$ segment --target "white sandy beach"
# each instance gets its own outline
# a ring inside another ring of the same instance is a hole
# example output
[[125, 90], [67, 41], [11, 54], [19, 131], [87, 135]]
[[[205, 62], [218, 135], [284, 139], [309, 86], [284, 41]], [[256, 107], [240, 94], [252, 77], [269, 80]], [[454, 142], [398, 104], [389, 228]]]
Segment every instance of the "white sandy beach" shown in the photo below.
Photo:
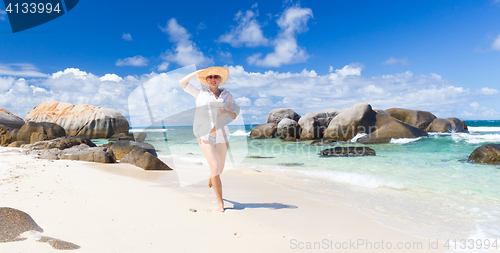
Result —
[[[224, 197], [227, 210], [223, 214], [210, 211], [216, 208], [215, 195], [205, 182], [185, 187], [178, 186], [175, 171], [145, 171], [134, 166], [121, 164], [102, 164], [63, 160], [52, 161], [36, 159], [22, 154], [15, 148], [0, 148], [0, 206], [18, 209], [29, 214], [44, 231], [41, 235], [55, 238], [79, 245], [77, 252], [291, 252], [307, 250], [308, 246], [315, 250], [347, 252], [443, 252], [442, 244], [438, 250], [429, 250], [429, 239], [417, 236], [382, 225], [366, 215], [345, 206], [329, 204], [309, 198], [305, 195], [286, 189], [274, 182], [277, 176], [241, 169], [229, 170], [222, 175]], [[37, 234], [24, 233], [29, 238], [24, 241], [0, 243], [0, 252], [59, 252], [46, 243], [36, 242]], [[411, 245], [410, 250], [403, 249]]]

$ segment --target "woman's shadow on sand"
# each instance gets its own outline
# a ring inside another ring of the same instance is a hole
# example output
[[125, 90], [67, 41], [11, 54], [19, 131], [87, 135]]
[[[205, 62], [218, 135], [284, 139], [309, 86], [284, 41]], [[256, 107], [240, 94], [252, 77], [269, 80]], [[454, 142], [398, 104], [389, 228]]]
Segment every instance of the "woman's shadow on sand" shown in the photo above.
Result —
[[298, 208], [297, 206], [293, 205], [288, 205], [280, 203], [241, 203], [234, 201], [223, 199], [223, 200], [232, 204], [233, 204], [233, 207], [228, 207], [224, 209], [227, 210], [231, 210], [229, 209], [236, 210], [242, 210], [248, 208], [262, 208], [275, 209], [275, 210], [288, 208], [290, 209], [294, 209]]

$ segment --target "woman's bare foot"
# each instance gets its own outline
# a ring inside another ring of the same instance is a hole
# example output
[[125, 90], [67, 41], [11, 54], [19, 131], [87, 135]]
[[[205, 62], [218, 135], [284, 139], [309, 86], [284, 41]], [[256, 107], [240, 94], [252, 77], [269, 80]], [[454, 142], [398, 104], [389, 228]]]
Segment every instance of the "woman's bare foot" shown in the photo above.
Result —
[[220, 204], [218, 208], [215, 210], [218, 212], [222, 212], [223, 214], [224, 210], [225, 212], [223, 204]]
[[208, 187], [211, 188], [212, 186], [211, 178], [209, 178], [208, 183]]

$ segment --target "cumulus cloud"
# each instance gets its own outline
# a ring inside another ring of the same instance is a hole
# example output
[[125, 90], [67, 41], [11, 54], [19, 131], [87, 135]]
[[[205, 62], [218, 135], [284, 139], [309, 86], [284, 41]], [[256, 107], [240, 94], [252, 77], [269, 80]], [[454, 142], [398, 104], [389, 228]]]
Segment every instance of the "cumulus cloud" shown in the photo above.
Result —
[[102, 81], [106, 81], [119, 82], [123, 80], [121, 77], [115, 74], [105, 74], [104, 76], [100, 77], [101, 82]]
[[386, 60], [387, 61], [382, 62], [382, 65], [393, 65], [391, 66], [401, 65], [405, 66], [409, 64], [408, 58], [407, 57], [405, 58], [396, 59], [396, 58], [391, 57]]
[[484, 87], [480, 89], [479, 92], [480, 93], [484, 95], [494, 95], [499, 94], [499, 91], [495, 89], [486, 87]]
[[286, 9], [280, 17], [277, 22], [280, 29], [276, 38], [272, 43], [274, 47], [274, 52], [268, 54], [262, 59], [262, 54], [257, 53], [247, 58], [248, 64], [266, 67], [279, 67], [285, 64], [297, 63], [306, 61], [309, 57], [305, 49], [297, 44], [297, 35], [306, 31], [307, 31], [307, 23], [309, 19], [313, 17], [312, 9], [306, 8], [302, 8], [297, 5]]
[[140, 55], [137, 55], [137, 56], [125, 58], [126, 59], [121, 59], [117, 60], [115, 65], [118, 66], [131, 66], [138, 67], [147, 66], [148, 64], [148, 59]]
[[131, 41], [132, 39], [132, 38], [131, 34], [125, 33], [123, 33], [122, 38], [123, 40], [127, 41]]
[[[231, 27], [230, 31], [223, 35], [219, 37], [218, 42], [227, 43], [234, 47], [239, 47], [243, 46], [250, 47], [255, 47], [263, 45], [267, 45], [269, 43], [268, 39], [264, 37], [261, 27], [260, 23], [255, 19], [259, 15], [257, 9], [255, 12], [251, 10], [247, 10], [246, 12], [239, 11], [235, 16], [234, 20], [237, 21], [238, 25]], [[256, 8], [257, 6], [255, 3], [251, 8]]]
[[157, 70], [158, 68], [158, 71], [166, 71], [168, 69], [169, 63], [167, 62], [162, 62], [159, 66], [158, 64]]
[[182, 66], [187, 66], [192, 64], [196, 64], [198, 66], [206, 66], [214, 64], [213, 60], [205, 56], [191, 39], [191, 35], [185, 28], [178, 24], [176, 18], [171, 18], [167, 23], [166, 27], [158, 26], [163, 32], [168, 34], [170, 42], [175, 43], [175, 45], [173, 48], [173, 52], [169, 50], [165, 54], [161, 55], [164, 60], [170, 62], [174, 62]]
[[500, 35], [498, 35], [498, 36], [495, 40], [491, 46], [493, 50], [495, 50], [500, 51]]
[[239, 106], [249, 106], [251, 105], [251, 101], [250, 99], [245, 97], [240, 97], [242, 98], [238, 98], [237, 97], [236, 102]]
[[424, 110], [430, 111], [440, 116], [448, 117], [460, 115], [462, 111], [469, 107], [470, 102], [476, 95], [469, 90], [434, 75], [414, 75], [409, 70], [398, 74], [366, 77], [362, 76], [362, 66], [358, 63], [353, 63], [331, 71], [325, 75], [319, 75], [313, 70], [304, 70], [300, 72], [283, 72], [267, 71], [263, 73], [246, 72], [242, 66], [228, 66], [231, 75], [225, 85], [238, 97], [244, 97], [254, 101], [253, 115], [247, 115], [259, 117], [266, 115], [273, 109], [284, 107], [292, 108], [302, 115], [309, 112], [320, 111], [327, 108], [348, 108], [357, 103], [364, 102], [370, 103], [372, 106], [385, 109], [395, 107]]
[[12, 76], [25, 77], [46, 77], [47, 75], [45, 74], [40, 72], [38, 68], [37, 69], [34, 65], [27, 63], [16, 63], [14, 64], [0, 64], [0, 75]]
[[[438, 78], [434, 75], [415, 75], [409, 71], [391, 75], [371, 76], [362, 76], [362, 67], [358, 62], [337, 68], [332, 68], [330, 73], [320, 75], [314, 70], [303, 70], [299, 72], [278, 72], [274, 71], [258, 72], [247, 71], [241, 66], [226, 66], [230, 71], [230, 77], [224, 85], [233, 95], [240, 106], [244, 107], [242, 111], [247, 123], [263, 123], [269, 111], [278, 108], [290, 108], [302, 115], [309, 112], [314, 112], [329, 108], [348, 108], [357, 103], [365, 102], [382, 109], [397, 107], [430, 111], [440, 117], [458, 117], [465, 116], [470, 118], [487, 119], [498, 117], [497, 108], [483, 108], [476, 101], [483, 101], [486, 95], [480, 92], [473, 92], [443, 78]], [[141, 119], [131, 123], [134, 127], [148, 120], [150, 115], [144, 108], [144, 96], [138, 87], [144, 86], [153, 115], [157, 119], [178, 113], [195, 107], [195, 100], [179, 86], [178, 80], [187, 74], [192, 72], [196, 69], [191, 65], [181, 71], [176, 70], [165, 73], [154, 73], [122, 77], [112, 73], [99, 76], [77, 68], [70, 68], [50, 74], [42, 78], [21, 78], [10, 76], [0, 76], [0, 106], [22, 117], [36, 105], [49, 100], [80, 104], [87, 104], [110, 108], [134, 119]], [[140, 91], [135, 102], [131, 103], [129, 97], [133, 91]], [[193, 78], [190, 83], [196, 86], [202, 86]]]
[[479, 103], [475, 102], [474, 102], [469, 105], [475, 110], [477, 110], [479, 107]]

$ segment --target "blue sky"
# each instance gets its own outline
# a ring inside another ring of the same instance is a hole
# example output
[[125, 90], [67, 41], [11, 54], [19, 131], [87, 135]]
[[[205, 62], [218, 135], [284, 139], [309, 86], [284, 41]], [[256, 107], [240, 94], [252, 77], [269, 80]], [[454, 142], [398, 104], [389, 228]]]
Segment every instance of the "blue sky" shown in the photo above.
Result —
[[[195, 105], [174, 83], [168, 83], [166, 73], [194, 63], [197, 69], [215, 65], [229, 67], [231, 74], [226, 86], [242, 106], [245, 123], [264, 123], [270, 110], [283, 107], [292, 108], [300, 114], [332, 108], [347, 108], [356, 103], [366, 102], [383, 109], [398, 107], [431, 111], [439, 117], [457, 117], [463, 119], [500, 119], [500, 104], [496, 101], [500, 93], [500, 0], [473, 1], [182, 1], [82, 1], [72, 10], [61, 17], [43, 25], [13, 35], [4, 7], [0, 13], [0, 105], [23, 118], [31, 108], [44, 101], [49, 100], [108, 107], [129, 115], [128, 95], [140, 84], [147, 83], [161, 87], [170, 99], [165, 107], [177, 108], [164, 113], [175, 113]], [[182, 107], [175, 104], [186, 100]]]

